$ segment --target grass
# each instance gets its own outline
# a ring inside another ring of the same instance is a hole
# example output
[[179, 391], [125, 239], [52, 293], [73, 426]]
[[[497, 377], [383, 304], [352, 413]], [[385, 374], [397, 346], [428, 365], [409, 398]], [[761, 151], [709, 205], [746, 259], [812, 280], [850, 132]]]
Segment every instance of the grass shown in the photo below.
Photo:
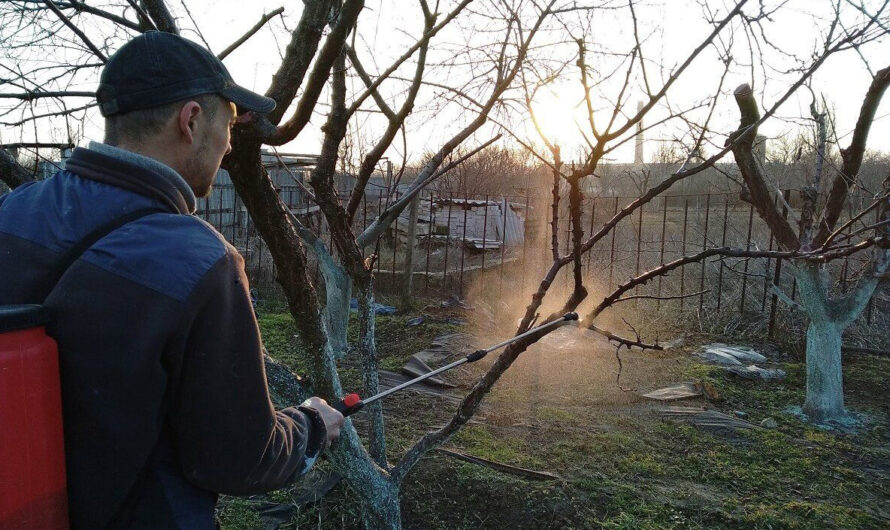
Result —
[[[848, 357], [844, 367], [847, 406], [866, 418], [866, 425], [852, 433], [830, 432], [802, 423], [785, 409], [803, 403], [806, 367], [792, 355], [781, 366], [789, 376], [779, 383], [752, 383], [683, 356], [668, 360], [680, 368], [666, 377], [707, 381], [720, 393], [721, 401], [707, 405], [729, 413], [742, 410], [753, 424], [773, 417], [779, 428], [754, 430], [728, 440], [683, 424], [661, 421], [652, 415], [639, 413], [640, 403], [618, 406], [581, 406], [549, 401], [531, 409], [518, 401], [529, 394], [498, 386], [484, 413], [490, 418], [510, 417], [522, 422], [491, 421], [469, 425], [450, 441], [447, 448], [502, 463], [558, 473], [563, 480], [546, 482], [530, 481], [433, 452], [412, 471], [402, 488], [402, 517], [405, 528], [607, 528], [611, 529], [728, 528], [778, 529], [783, 528], [887, 528], [890, 524], [890, 436], [888, 417], [890, 359], [861, 355]], [[431, 399], [404, 395], [387, 402], [393, 416], [387, 431], [391, 458], [395, 459], [420, 435], [449, 416], [454, 407]], [[425, 347], [436, 336], [458, 328], [430, 319], [418, 327], [405, 326], [412, 314], [377, 318], [378, 346], [384, 367], [398, 368], [410, 354]], [[281, 528], [359, 528], [359, 508], [347, 502], [348, 490], [341, 485], [320, 501], [298, 508]], [[300, 485], [250, 499], [225, 497], [218, 513], [223, 529], [262, 528], [261, 505], [269, 501], [288, 504]], [[301, 353], [289, 315], [263, 312], [259, 320], [269, 352], [299, 371]]]

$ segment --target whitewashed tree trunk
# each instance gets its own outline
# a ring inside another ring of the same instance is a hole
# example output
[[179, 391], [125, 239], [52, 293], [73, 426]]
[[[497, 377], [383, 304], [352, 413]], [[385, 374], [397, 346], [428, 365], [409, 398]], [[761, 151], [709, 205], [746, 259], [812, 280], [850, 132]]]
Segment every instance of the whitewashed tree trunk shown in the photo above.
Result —
[[879, 282], [879, 276], [887, 270], [887, 252], [879, 249], [875, 256], [874, 269], [865, 275], [849, 293], [842, 297], [832, 298], [829, 292], [829, 277], [824, 267], [816, 263], [798, 263], [792, 267], [792, 272], [797, 281], [801, 304], [810, 320], [807, 331], [806, 350], [806, 366], [807, 370], [806, 395], [803, 411], [812, 421], [823, 422], [842, 420], [847, 414], [844, 404], [842, 364], [842, 336], [847, 327], [857, 319], [866, 306]]
[[806, 366], [807, 370], [806, 389], [806, 397], [803, 410], [808, 417], [817, 422], [841, 418], [846, 415], [843, 394], [843, 381], [841, 361], [841, 341], [843, 329], [837, 323], [824, 319], [811, 319], [807, 330], [806, 351]]
[[352, 295], [352, 281], [344, 269], [338, 265], [325, 264], [321, 268], [325, 281], [326, 304], [323, 315], [329, 335], [329, 340], [336, 359], [340, 359], [344, 357], [348, 350], [347, 333], [350, 310], [350, 303]]
[[345, 450], [328, 452], [329, 456], [337, 472], [349, 480], [346, 484], [350, 492], [350, 497], [354, 497], [362, 509], [362, 520], [364, 528], [374, 530], [378, 529], [395, 530], [401, 528], [401, 517], [399, 500], [401, 481], [394, 478], [384, 469], [374, 464], [359, 439], [355, 430], [345, 428], [336, 444]]

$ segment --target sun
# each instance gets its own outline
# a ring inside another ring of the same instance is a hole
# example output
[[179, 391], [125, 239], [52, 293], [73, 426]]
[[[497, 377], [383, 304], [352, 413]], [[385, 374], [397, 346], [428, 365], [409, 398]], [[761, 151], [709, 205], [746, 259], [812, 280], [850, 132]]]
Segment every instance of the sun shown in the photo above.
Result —
[[[536, 95], [532, 102], [532, 108], [538, 125], [541, 131], [550, 142], [558, 145], [563, 148], [569, 147], [580, 141], [580, 135], [578, 131], [578, 123], [579, 113], [577, 107], [570, 102], [567, 97], [563, 96], [551, 90], [542, 90]], [[535, 130], [534, 124], [530, 124], [530, 133], [537, 137], [539, 135]]]

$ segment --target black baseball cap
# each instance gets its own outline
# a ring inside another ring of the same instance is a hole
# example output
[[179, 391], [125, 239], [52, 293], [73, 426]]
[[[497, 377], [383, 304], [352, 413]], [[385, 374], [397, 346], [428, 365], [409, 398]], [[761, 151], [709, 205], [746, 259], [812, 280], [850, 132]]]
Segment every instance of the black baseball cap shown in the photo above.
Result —
[[101, 114], [106, 117], [127, 112], [155, 107], [201, 95], [214, 93], [236, 104], [241, 112], [248, 110], [263, 113], [271, 112], [276, 105], [273, 99], [257, 94], [237, 85], [221, 61], [204, 47], [174, 34], [156, 31], [148, 31], [128, 42], [109, 58], [102, 71], [97, 96]]

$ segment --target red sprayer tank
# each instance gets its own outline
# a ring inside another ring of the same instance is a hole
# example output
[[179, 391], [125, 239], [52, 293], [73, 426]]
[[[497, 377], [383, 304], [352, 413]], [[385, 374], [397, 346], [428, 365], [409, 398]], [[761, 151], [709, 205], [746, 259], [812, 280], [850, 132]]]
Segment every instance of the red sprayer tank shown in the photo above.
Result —
[[0, 529], [57, 529], [68, 528], [67, 500], [58, 355], [56, 342], [46, 335], [44, 327], [48, 320], [47, 312], [39, 305], [18, 305], [14, 306], [0, 306]]

